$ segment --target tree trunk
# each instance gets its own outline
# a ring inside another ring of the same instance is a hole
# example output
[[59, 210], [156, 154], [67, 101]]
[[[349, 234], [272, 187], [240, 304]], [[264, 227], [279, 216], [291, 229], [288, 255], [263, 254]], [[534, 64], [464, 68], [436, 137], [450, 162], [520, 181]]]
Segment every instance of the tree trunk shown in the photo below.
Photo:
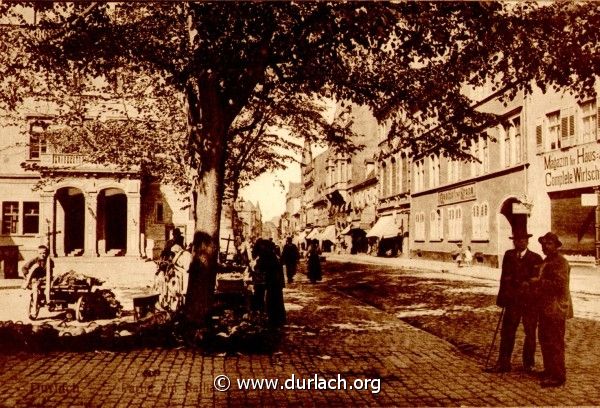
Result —
[[204, 75], [189, 84], [187, 90], [188, 114], [188, 127], [190, 142], [190, 148], [197, 159], [192, 164], [197, 167], [199, 177], [195, 189], [196, 196], [195, 209], [196, 214], [193, 247], [193, 261], [190, 267], [185, 313], [187, 320], [191, 323], [202, 326], [208, 322], [213, 302], [219, 251], [219, 231], [224, 183], [225, 155], [226, 150], [225, 137], [227, 129], [226, 116], [217, 94], [216, 81], [208, 75]]

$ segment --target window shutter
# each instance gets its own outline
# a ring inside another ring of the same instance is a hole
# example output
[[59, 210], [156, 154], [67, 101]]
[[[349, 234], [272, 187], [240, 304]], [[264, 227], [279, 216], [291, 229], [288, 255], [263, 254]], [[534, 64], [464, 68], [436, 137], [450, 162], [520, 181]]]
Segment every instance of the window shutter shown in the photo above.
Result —
[[597, 140], [600, 140], [600, 99], [599, 97], [596, 101], [596, 117], [597, 127], [596, 136]]
[[570, 109], [569, 122], [569, 131], [570, 145], [572, 146], [576, 144], [575, 137], [575, 116], [573, 112], [573, 109]]
[[566, 141], [569, 136], [569, 131], [568, 127], [569, 123], [569, 118], [566, 116], [562, 117], [561, 118], [561, 138], [563, 142], [562, 145], [563, 147], [567, 146], [567, 142]]
[[538, 153], [543, 151], [544, 149], [543, 127], [543, 119], [539, 116], [536, 120], [535, 132], [536, 136], [536, 148]]
[[444, 213], [443, 209], [439, 209], [438, 211], [439, 221], [438, 238], [441, 240], [445, 239], [444, 238], [445, 227], [444, 226]]

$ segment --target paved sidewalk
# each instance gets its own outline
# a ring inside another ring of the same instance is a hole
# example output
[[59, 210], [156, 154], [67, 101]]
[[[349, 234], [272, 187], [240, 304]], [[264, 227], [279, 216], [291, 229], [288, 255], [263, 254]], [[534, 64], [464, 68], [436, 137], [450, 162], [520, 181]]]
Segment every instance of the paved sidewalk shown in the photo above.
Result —
[[[501, 272], [499, 268], [493, 268], [488, 266], [478, 265], [474, 265], [470, 267], [458, 267], [457, 263], [431, 260], [416, 258], [408, 258], [402, 257], [394, 258], [380, 257], [363, 254], [352, 255], [348, 254], [336, 254], [324, 253], [326, 259], [332, 261], [371, 264], [400, 268], [406, 270], [426, 270], [440, 272], [445, 272], [480, 279], [491, 280], [497, 282], [499, 281]], [[600, 295], [600, 269], [594, 265], [580, 264], [573, 264], [571, 267], [571, 275], [570, 288], [572, 292], [587, 294]]]
[[[451, 406], [600, 405], [600, 393], [595, 378], [572, 376], [565, 387], [549, 390], [541, 389], [535, 379], [518, 372], [501, 375], [483, 373], [478, 362], [466, 356], [447, 342], [407, 324], [392, 315], [361, 303], [328, 287], [326, 275], [324, 284], [310, 285], [301, 274], [297, 283], [284, 291], [289, 319], [279, 346], [272, 354], [248, 354], [223, 355], [205, 354], [196, 349], [141, 349], [128, 352], [111, 352], [27, 354], [0, 357], [1, 407], [40, 407], [64, 406], [97, 407], [285, 406], [289, 407], [312, 406], [326, 407], [371, 406]], [[291, 379], [293, 374], [296, 379], [324, 378], [337, 380], [329, 385], [341, 385], [341, 389], [306, 389], [285, 390], [281, 384], [303, 386]], [[236, 380], [251, 379], [279, 379], [278, 386], [270, 390], [241, 390]], [[216, 392], [213, 383], [218, 375], [228, 375], [232, 385], [227, 392]], [[366, 379], [371, 380], [369, 389], [348, 389], [352, 385], [364, 384]], [[345, 390], [343, 384], [338, 378], [346, 380]]]

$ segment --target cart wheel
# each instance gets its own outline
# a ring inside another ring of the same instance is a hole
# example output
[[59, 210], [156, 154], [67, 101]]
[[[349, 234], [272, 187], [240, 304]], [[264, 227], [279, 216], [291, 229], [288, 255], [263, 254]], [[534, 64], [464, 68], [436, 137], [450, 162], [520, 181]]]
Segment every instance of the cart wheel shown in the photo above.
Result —
[[89, 302], [86, 296], [85, 297], [84, 295], [79, 297], [76, 303], [75, 313], [77, 321], [82, 322], [83, 322], [89, 319]]
[[32, 320], [36, 320], [39, 313], [40, 306], [39, 303], [39, 295], [38, 286], [34, 284], [30, 295], [29, 310], [29, 318]]

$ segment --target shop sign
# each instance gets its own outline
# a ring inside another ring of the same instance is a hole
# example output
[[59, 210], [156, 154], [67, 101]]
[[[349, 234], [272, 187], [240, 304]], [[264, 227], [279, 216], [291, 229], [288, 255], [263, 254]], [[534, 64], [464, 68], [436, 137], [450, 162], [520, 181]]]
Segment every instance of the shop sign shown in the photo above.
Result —
[[600, 146], [595, 142], [570, 149], [567, 151], [553, 152], [543, 156], [544, 176], [545, 184], [549, 191], [562, 190], [600, 185]]
[[465, 201], [476, 200], [475, 188], [475, 184], [473, 182], [472, 184], [466, 185], [449, 190], [443, 191], [438, 192], [438, 204], [439, 206], [461, 202]]
[[598, 204], [598, 196], [595, 192], [591, 194], [581, 194], [581, 205], [584, 206], [597, 206]]
[[512, 206], [512, 213], [515, 214], [530, 214], [531, 212], [530, 206], [526, 205], [522, 203], [513, 203]]

